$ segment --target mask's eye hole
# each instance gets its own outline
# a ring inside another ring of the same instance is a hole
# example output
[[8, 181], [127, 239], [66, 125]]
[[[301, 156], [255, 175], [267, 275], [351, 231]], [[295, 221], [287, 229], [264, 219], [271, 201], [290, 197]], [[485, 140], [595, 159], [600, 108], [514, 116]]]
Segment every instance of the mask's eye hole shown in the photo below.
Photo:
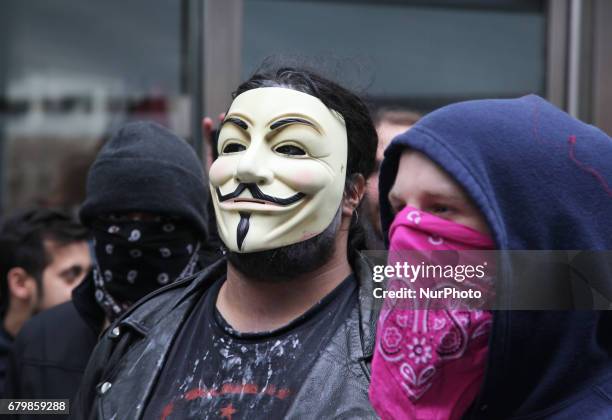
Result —
[[245, 146], [239, 143], [229, 143], [224, 146], [223, 151], [221, 152], [225, 154], [234, 153], [240, 152], [246, 150]]
[[297, 146], [293, 145], [284, 145], [277, 147], [275, 150], [276, 152], [284, 155], [297, 156], [305, 156], [306, 152], [301, 148]]

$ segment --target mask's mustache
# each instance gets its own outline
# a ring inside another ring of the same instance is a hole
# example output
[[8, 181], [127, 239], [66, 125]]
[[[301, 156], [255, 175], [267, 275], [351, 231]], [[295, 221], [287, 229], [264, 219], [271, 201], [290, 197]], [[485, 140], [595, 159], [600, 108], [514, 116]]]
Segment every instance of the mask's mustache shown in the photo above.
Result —
[[222, 202], [236, 198], [246, 189], [248, 189], [254, 199], [267, 201], [278, 205], [285, 206], [292, 204], [302, 199], [305, 195], [304, 193], [300, 192], [286, 198], [273, 197], [262, 192], [256, 184], [252, 183], [240, 183], [235, 191], [224, 195], [221, 193], [219, 187], [216, 188], [217, 195], [220, 202]]

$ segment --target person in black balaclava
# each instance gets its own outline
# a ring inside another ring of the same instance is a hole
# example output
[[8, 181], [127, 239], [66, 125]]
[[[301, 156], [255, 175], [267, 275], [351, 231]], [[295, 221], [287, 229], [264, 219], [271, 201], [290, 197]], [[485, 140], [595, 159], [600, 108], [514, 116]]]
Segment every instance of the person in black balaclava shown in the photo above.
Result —
[[186, 142], [159, 125], [147, 122], [126, 124], [101, 150], [88, 174], [86, 199], [80, 211], [81, 220], [93, 233], [94, 270], [73, 293], [73, 300], [32, 319], [17, 338], [9, 374], [7, 396], [13, 398], [74, 398], [90, 354], [102, 330], [139, 299], [159, 288], [200, 270], [216, 259], [216, 252], [207, 234], [207, 211], [208, 189], [204, 181], [202, 166], [194, 151]]

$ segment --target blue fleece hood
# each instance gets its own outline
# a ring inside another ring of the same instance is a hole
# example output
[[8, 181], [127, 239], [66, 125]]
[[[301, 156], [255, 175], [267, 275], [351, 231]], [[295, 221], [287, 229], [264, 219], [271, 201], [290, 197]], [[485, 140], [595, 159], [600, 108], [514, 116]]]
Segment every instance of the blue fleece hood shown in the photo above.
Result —
[[387, 196], [394, 181], [400, 155], [404, 148], [409, 147], [421, 151], [437, 163], [462, 185], [484, 214], [500, 249], [612, 249], [612, 139], [600, 130], [576, 120], [534, 94], [517, 99], [468, 101], [447, 106], [428, 115], [407, 132], [397, 136], [386, 150], [380, 176], [380, 194], [382, 226], [386, 233], [393, 219]]
[[[395, 179], [401, 153], [407, 148], [419, 150], [440, 166], [460, 184], [485, 216], [498, 248], [509, 250], [612, 250], [612, 139], [596, 127], [578, 121], [536, 95], [530, 95], [518, 99], [469, 101], [446, 106], [426, 116], [408, 131], [396, 137], [385, 152], [379, 180], [381, 219], [385, 237], [394, 218], [387, 196]], [[506, 418], [512, 415], [525, 415], [529, 418], [556, 418], [550, 414], [572, 399], [595, 398], [588, 391], [596, 388], [600, 395], [606, 395], [612, 411], [612, 383], [605, 380], [612, 375], [612, 317], [609, 311], [497, 311], [490, 339], [488, 366], [483, 389], [468, 418]]]

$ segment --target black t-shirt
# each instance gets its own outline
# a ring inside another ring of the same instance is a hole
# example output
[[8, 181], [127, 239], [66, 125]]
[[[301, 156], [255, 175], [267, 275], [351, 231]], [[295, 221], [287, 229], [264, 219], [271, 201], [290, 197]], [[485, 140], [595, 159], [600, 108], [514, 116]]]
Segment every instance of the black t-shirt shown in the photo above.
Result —
[[322, 350], [337, 329], [348, 317], [351, 310], [357, 303], [357, 288], [356, 281], [351, 274], [329, 294], [304, 314], [287, 325], [275, 331], [260, 333], [239, 333], [228, 324], [217, 310], [215, 304], [223, 280], [216, 282], [202, 298], [183, 325], [174, 342], [151, 399], [146, 408], [144, 418], [169, 420], [178, 419], [260, 419], [282, 418]]

